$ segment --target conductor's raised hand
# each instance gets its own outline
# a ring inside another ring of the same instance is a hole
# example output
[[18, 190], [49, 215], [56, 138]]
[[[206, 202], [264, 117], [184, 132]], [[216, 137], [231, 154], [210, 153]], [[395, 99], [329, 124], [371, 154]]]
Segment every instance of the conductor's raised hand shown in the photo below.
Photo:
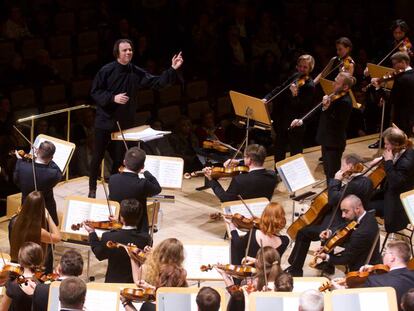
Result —
[[122, 105], [127, 103], [129, 99], [129, 97], [125, 94], [127, 93], [121, 93], [114, 96], [114, 102], [118, 104], [121, 104]]
[[179, 68], [180, 68], [183, 63], [183, 61], [182, 52], [179, 52], [179, 53], [173, 56], [172, 61], [172, 65], [171, 65], [175, 70]]

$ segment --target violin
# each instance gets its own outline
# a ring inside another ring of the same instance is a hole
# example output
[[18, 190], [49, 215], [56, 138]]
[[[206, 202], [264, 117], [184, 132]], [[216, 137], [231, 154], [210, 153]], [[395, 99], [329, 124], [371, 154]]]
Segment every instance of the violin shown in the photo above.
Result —
[[354, 64], [354, 60], [349, 56], [347, 56], [341, 60], [342, 64], [341, 68], [340, 66], [340, 71], [343, 72], [349, 72], [352, 64]]
[[210, 214], [210, 218], [214, 220], [216, 220], [220, 218], [224, 218], [231, 219], [232, 222], [238, 229], [243, 230], [249, 230], [253, 228], [260, 228], [260, 218], [258, 217], [249, 218], [242, 215], [238, 213], [232, 214], [212, 213], [214, 214]]
[[144, 263], [146, 259], [147, 253], [137, 247], [138, 246], [132, 245], [126, 245], [121, 243], [110, 241], [109, 240], [106, 244], [107, 247], [111, 249], [123, 247], [124, 248], [126, 248], [130, 251], [128, 252], [133, 254], [133, 259], [142, 264]]
[[43, 283], [49, 283], [58, 280], [60, 277], [60, 275], [56, 273], [51, 273], [47, 274], [42, 271], [37, 271], [36, 273], [35, 271], [34, 277], [39, 281]]
[[230, 149], [220, 144], [219, 142], [210, 140], [205, 140], [204, 142], [203, 140], [202, 147], [205, 149], [211, 149], [224, 153], [228, 153]]
[[8, 276], [11, 277], [18, 277], [22, 275], [23, 275], [24, 270], [20, 265], [11, 263], [9, 264], [5, 264], [0, 272], [0, 278], [4, 278]]
[[134, 302], [140, 302], [144, 301], [149, 302], [155, 301], [156, 297], [156, 289], [149, 287], [140, 287], [136, 288], [125, 288], [120, 291], [120, 295], [126, 299], [126, 300]]
[[294, 83], [298, 89], [299, 88], [302, 87], [310, 78], [310, 76], [308, 75], [302, 75], [301, 77], [297, 79]]
[[[33, 160], [33, 155], [29, 153], [27, 153], [23, 150], [17, 150], [18, 155], [22, 158], [22, 160], [30, 162]], [[9, 155], [16, 156], [16, 153], [15, 155], [16, 150], [14, 150], [9, 152]]]
[[215, 267], [222, 270], [227, 274], [230, 276], [241, 279], [249, 277], [251, 277], [256, 274], [256, 268], [255, 268], [248, 266], [237, 265], [227, 264], [218, 264], [212, 265], [208, 264], [210, 265], [202, 265], [200, 268], [201, 271], [204, 272], [211, 270]]
[[407, 37], [402, 40], [402, 41], [399, 45], [399, 49], [401, 52], [405, 52], [411, 57], [413, 53], [411, 49], [412, 49], [412, 45], [408, 37]]
[[[386, 74], [381, 77], [377, 78], [377, 83], [379, 84], [394, 80], [395, 78], [405, 72], [405, 70], [404, 69], [400, 69]], [[369, 87], [373, 85], [373, 82], [370, 83], [364, 87], [365, 90]]]
[[[238, 175], [242, 173], [248, 173], [250, 169], [246, 166], [236, 166], [234, 167], [213, 167], [211, 170], [211, 177], [214, 179], [218, 179], [228, 177], [233, 177]], [[185, 173], [184, 176], [185, 179], [190, 179], [193, 177], [203, 176], [205, 171], [201, 170], [203, 171], [197, 171], [189, 173]]]
[[386, 265], [382, 264], [378, 264], [371, 267], [370, 267], [365, 271], [352, 271], [346, 274], [346, 283], [349, 288], [353, 288], [362, 287], [369, 276], [373, 274], [382, 274], [386, 273], [390, 271], [390, 268]]
[[[123, 225], [120, 223], [116, 221], [91, 221], [87, 220], [86, 222], [85, 220], [86, 226], [87, 225], [95, 229], [106, 230], [112, 230], [121, 229]], [[83, 224], [81, 223], [79, 224], [72, 224], [71, 228], [74, 232], [75, 231], [79, 230], [82, 226]]]

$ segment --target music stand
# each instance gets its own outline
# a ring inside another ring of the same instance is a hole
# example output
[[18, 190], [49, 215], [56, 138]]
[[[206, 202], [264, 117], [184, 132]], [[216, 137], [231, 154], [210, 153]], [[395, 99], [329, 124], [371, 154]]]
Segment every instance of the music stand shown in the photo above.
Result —
[[260, 128], [270, 129], [271, 123], [270, 115], [266, 104], [260, 99], [234, 91], [229, 92], [233, 107], [236, 115], [242, 118], [246, 118], [246, 133], [244, 142], [246, 147], [248, 146], [248, 141], [249, 131], [251, 127], [249, 122], [253, 121], [261, 126]]
[[[325, 94], [328, 95], [332, 93], [333, 93], [334, 86], [334, 82], [333, 81], [322, 78], [321, 77], [320, 82], [321, 86]], [[362, 106], [356, 100], [355, 96], [351, 89], [349, 91], [350, 98], [351, 97], [353, 108], [359, 109]]]

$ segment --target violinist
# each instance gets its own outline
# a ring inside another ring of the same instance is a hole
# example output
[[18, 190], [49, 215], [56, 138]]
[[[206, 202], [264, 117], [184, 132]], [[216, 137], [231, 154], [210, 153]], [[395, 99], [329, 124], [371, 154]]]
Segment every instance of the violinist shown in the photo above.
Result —
[[[273, 124], [276, 135], [275, 148], [275, 163], [285, 159], [288, 148], [291, 156], [303, 152], [303, 139], [305, 131], [304, 127], [288, 130], [290, 124], [290, 120], [301, 117], [310, 109], [312, 105], [315, 87], [313, 80], [310, 76], [315, 64], [314, 58], [310, 55], [305, 54], [298, 58], [296, 67], [297, 73], [288, 81], [293, 81], [290, 86], [288, 91], [282, 93], [280, 98], [275, 99], [273, 103], [272, 116]], [[263, 101], [267, 102], [270, 99], [281, 89], [277, 88], [266, 95]]]
[[[341, 161], [341, 168], [335, 175], [335, 177], [328, 182], [328, 211], [319, 224], [311, 225], [305, 227], [299, 230], [296, 236], [296, 240], [288, 261], [292, 265], [287, 269], [295, 276], [302, 276], [303, 272], [302, 268], [304, 264], [311, 241], [317, 241], [321, 232], [329, 226], [329, 223], [333, 216], [332, 225], [335, 226], [346, 225], [345, 221], [341, 216], [341, 212], [338, 208], [334, 216], [335, 209], [342, 195], [344, 197], [350, 194], [353, 194], [360, 198], [363, 204], [367, 204], [372, 194], [373, 188], [371, 180], [365, 176], [355, 172], [356, 168], [362, 164], [362, 159], [355, 154], [348, 154], [343, 157]], [[325, 265], [324, 270], [329, 274], [335, 267]], [[347, 186], [342, 184], [347, 181]]]
[[52, 251], [48, 252], [48, 245], [55, 244], [61, 241], [61, 235], [59, 230], [51, 217], [47, 215], [47, 211], [45, 207], [45, 201], [41, 192], [37, 191], [33, 191], [27, 195], [25, 200], [19, 213], [12, 224], [9, 226], [10, 232], [10, 252], [12, 261], [17, 261], [20, 248], [26, 242], [34, 242], [42, 246], [47, 274], [53, 271], [53, 256]]
[[219, 293], [214, 289], [210, 287], [202, 287], [199, 291], [196, 297], [196, 301], [198, 309], [198, 311], [218, 311], [220, 310], [220, 306], [221, 298]]
[[[373, 214], [365, 210], [361, 200], [356, 195], [347, 195], [342, 201], [340, 205], [342, 216], [347, 222], [355, 221], [358, 223], [357, 227], [350, 235], [349, 240], [342, 246], [346, 249], [339, 254], [327, 254], [322, 251], [318, 251], [316, 256], [328, 264], [337, 265], [346, 265], [350, 271], [355, 271], [364, 265], [365, 261], [369, 254], [377, 235], [379, 229], [375, 218]], [[375, 264], [381, 262], [379, 251], [379, 241], [378, 241], [373, 251], [370, 263]], [[320, 236], [322, 240], [327, 240], [333, 236], [334, 230], [329, 229], [321, 232]]]
[[[46, 208], [51, 216], [55, 224], [59, 224], [56, 208], [56, 204], [53, 193], [53, 188], [62, 178], [62, 173], [57, 165], [53, 160], [56, 148], [52, 142], [48, 141], [44, 141], [39, 146], [35, 154], [35, 171], [37, 190], [42, 192], [46, 204]], [[16, 163], [14, 174], [14, 182], [19, 187], [22, 192], [22, 204], [29, 193], [35, 190], [33, 171], [32, 163], [22, 160], [16, 151], [16, 156], [18, 159]]]
[[[285, 228], [286, 222], [285, 213], [283, 207], [278, 203], [269, 203], [264, 210], [260, 219], [260, 224], [258, 229], [254, 228], [252, 229], [252, 235], [247, 255], [250, 256], [255, 256], [260, 248], [260, 243], [262, 242], [264, 246], [269, 246], [274, 248], [282, 256], [289, 244], [289, 238], [284, 235], [280, 235], [280, 231]], [[242, 237], [240, 237], [234, 225], [231, 220], [225, 219], [226, 222], [228, 222], [231, 234], [231, 246], [232, 264], [240, 265], [244, 255], [248, 243], [250, 232]]]
[[384, 163], [386, 177], [380, 188], [374, 192], [372, 199], [368, 206], [368, 209], [374, 209], [377, 217], [384, 217], [384, 224], [387, 232], [397, 232], [405, 228], [409, 222], [400, 198], [400, 194], [414, 188], [414, 151], [412, 147], [412, 142], [408, 139], [406, 134], [401, 130], [394, 127], [390, 127], [384, 131], [383, 135], [384, 139], [384, 150], [382, 158], [378, 158], [373, 161], [378, 162], [383, 159]]
[[[148, 220], [146, 202], [147, 204], [147, 197], [161, 193], [161, 188], [156, 178], [148, 171], [144, 169], [146, 155], [145, 151], [136, 147], [131, 147], [126, 153], [124, 159], [124, 168], [122, 172], [111, 176], [108, 183], [109, 191], [109, 199], [120, 203], [125, 199], [137, 199], [140, 203], [140, 208], [143, 209], [143, 216], [138, 219], [139, 223], [135, 224], [140, 231], [144, 232], [148, 232]], [[138, 173], [143, 173], [144, 178], [139, 177]]]
[[105, 283], [132, 283], [133, 279], [129, 257], [125, 250], [116, 248], [114, 249], [109, 249], [105, 244], [110, 241], [126, 244], [131, 243], [142, 249], [148, 244], [150, 239], [148, 233], [138, 231], [136, 225], [142, 218], [145, 210], [141, 207], [139, 202], [134, 199], [130, 199], [121, 201], [120, 216], [120, 222], [124, 225], [121, 229], [103, 233], [101, 239], [98, 238], [94, 228], [90, 227], [85, 223], [84, 224], [85, 229], [89, 234], [89, 241], [93, 252], [98, 260], [100, 261], [108, 259], [108, 265], [105, 277]]
[[[275, 188], [277, 184], [277, 179], [274, 171], [267, 170], [263, 167], [266, 156], [266, 149], [262, 146], [255, 144], [247, 146], [244, 156], [244, 165], [249, 166], [249, 172], [246, 174], [241, 174], [234, 177], [231, 182], [227, 190], [225, 191], [218, 181], [212, 178], [212, 172], [211, 168], [205, 168], [205, 175], [209, 180], [209, 185], [221, 202], [225, 202], [229, 201], [238, 200], [238, 195], [242, 195], [243, 199], [248, 199], [261, 197], [265, 197], [271, 200]], [[239, 165], [239, 160], [234, 160], [232, 161], [226, 161], [224, 166], [235, 166]]]
[[87, 287], [84, 281], [78, 277], [68, 277], [62, 281], [59, 287], [59, 299], [61, 307], [59, 311], [80, 311], [85, 310], [84, 308], [85, 298], [86, 300]]
[[32, 279], [36, 271], [40, 270], [43, 264], [43, 251], [39, 244], [31, 242], [26, 242], [21, 247], [18, 254], [18, 262], [23, 269], [24, 269], [23, 276], [27, 281], [21, 284], [20, 285], [17, 279], [10, 279], [5, 286], [5, 294], [1, 300], [0, 305], [0, 310], [5, 311], [10, 310], [14, 311], [23, 310], [31, 310], [33, 293], [37, 283]]
[[[325, 95], [322, 101], [322, 111], [320, 115], [319, 123], [317, 131], [316, 140], [321, 146], [324, 171], [327, 179], [333, 178], [341, 165], [341, 157], [346, 145], [346, 130], [352, 110], [352, 102], [349, 91], [355, 83], [355, 79], [350, 73], [344, 72], [340, 72], [335, 79], [334, 86], [334, 95], [329, 96]], [[291, 127], [302, 126], [304, 122], [300, 119], [296, 119], [291, 122]]]
[[[67, 278], [72, 276], [77, 277], [82, 275], [83, 269], [83, 259], [81, 255], [78, 251], [70, 249], [65, 251], [60, 260], [60, 262], [56, 269], [59, 277], [56, 281], [61, 281]], [[48, 307], [48, 301], [50, 284], [42, 283], [37, 285], [34, 291], [33, 298], [32, 307], [32, 311], [47, 311]]]
[[[403, 71], [403, 73], [396, 75], [390, 95], [391, 115], [391, 121], [396, 124], [411, 138], [414, 134], [414, 105], [411, 103], [414, 102], [414, 71], [410, 64], [410, 58], [406, 52], [397, 52], [391, 56], [392, 63], [394, 71]], [[379, 78], [373, 78], [371, 82], [378, 90], [380, 86], [378, 83]]]

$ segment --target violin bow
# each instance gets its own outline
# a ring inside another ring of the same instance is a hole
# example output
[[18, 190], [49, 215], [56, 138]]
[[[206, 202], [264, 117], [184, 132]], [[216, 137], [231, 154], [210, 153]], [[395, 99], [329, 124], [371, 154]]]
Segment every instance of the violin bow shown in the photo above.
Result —
[[[339, 66], [343, 64], [343, 63], [342, 59], [337, 56], [333, 56], [335, 57], [332, 57], [324, 68], [321, 72], [320, 74], [321, 76], [320, 78], [324, 78], [326, 77], [339, 67]], [[338, 59], [339, 61], [340, 62], [329, 71], [330, 72], [325, 73], [330, 66], [332, 66], [333, 63], [335, 59]], [[316, 85], [318, 84], [320, 79], [319, 79], [317, 83], [314, 84]]]
[[117, 126], [121, 134], [122, 139], [125, 147], [126, 151], [128, 151], [128, 147], [126, 141], [121, 127], [119, 121], [116, 121]]
[[369, 263], [371, 259], [376, 246], [380, 237], [380, 230], [378, 230], [375, 238], [372, 245], [369, 253], [366, 259], [365, 264], [365, 265], [369, 264]]
[[265, 283], [265, 291], [269, 290], [268, 289], [268, 281], [266, 268], [266, 264], [264, 256], [264, 249], [262, 239], [260, 241], [260, 245], [262, 254], [263, 268]]
[[[252, 240], [252, 234], [253, 230], [250, 230], [248, 240], [247, 246], [245, 252], [245, 260], [247, 260], [249, 248], [250, 248], [251, 238]], [[251, 210], [247, 205], [243, 199], [241, 195], [238, 195], [238, 197], [247, 209], [253, 218], [254, 217], [255, 217]]]
[[237, 196], [246, 208], [252, 217], [256, 217], [255, 216], [244, 200], [241, 195], [237, 195]]
[[299, 72], [297, 72], [290, 77], [280, 85], [273, 89], [272, 92], [276, 91], [278, 89], [282, 88], [278, 93], [273, 96], [268, 100], [267, 99], [266, 104], [267, 104], [271, 102], [282, 93], [287, 89], [288, 89], [293, 81], [299, 76], [300, 76]]
[[231, 159], [230, 164], [234, 159], [235, 161], [235, 159], [240, 152], [241, 154], [241, 149], [244, 145], [247, 139], [247, 136], [240, 145], [238, 149], [236, 150], [234, 155]]
[[4, 257], [3, 252], [0, 252], [1, 257], [3, 264], [3, 268], [6, 264]]
[[151, 228], [150, 231], [150, 245], [152, 248], [153, 244], [154, 228], [155, 219], [155, 215], [156, 213], [160, 208], [160, 202], [158, 200], [154, 200], [154, 204], [152, 212]]
[[103, 178], [101, 181], [103, 189], [104, 189], [105, 196], [106, 200], [109, 213], [109, 216], [112, 217], [114, 216], [112, 212], [111, 205], [110, 207], [109, 199], [107, 191], [104, 180]]
[[391, 54], [403, 44], [404, 40], [403, 38], [387, 55], [376, 65], [381, 65]]

